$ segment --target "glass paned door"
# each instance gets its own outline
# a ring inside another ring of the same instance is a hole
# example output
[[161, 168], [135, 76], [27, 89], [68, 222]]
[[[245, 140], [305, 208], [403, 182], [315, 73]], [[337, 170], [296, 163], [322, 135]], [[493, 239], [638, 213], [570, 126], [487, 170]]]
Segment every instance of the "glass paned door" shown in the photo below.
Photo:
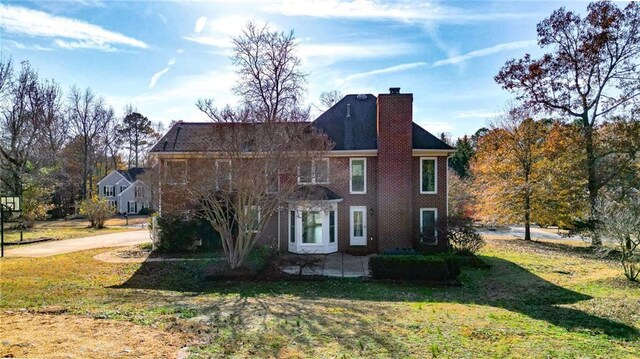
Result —
[[366, 230], [367, 226], [366, 221], [366, 207], [352, 206], [350, 209], [350, 245], [366, 245]]

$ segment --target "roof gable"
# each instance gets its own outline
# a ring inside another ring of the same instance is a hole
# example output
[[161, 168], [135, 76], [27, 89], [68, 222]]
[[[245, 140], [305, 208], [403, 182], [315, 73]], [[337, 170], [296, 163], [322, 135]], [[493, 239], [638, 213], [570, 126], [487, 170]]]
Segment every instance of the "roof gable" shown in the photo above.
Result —
[[325, 133], [334, 143], [334, 150], [354, 150], [377, 149], [377, 126], [376, 121], [377, 101], [375, 96], [370, 94], [364, 95], [348, 95], [322, 114], [314, 121], [312, 122], [313, 126]]
[[113, 185], [117, 184], [120, 180], [124, 178], [124, 177], [120, 171], [114, 170], [113, 171], [101, 179], [97, 184], [98, 186], [103, 185]]

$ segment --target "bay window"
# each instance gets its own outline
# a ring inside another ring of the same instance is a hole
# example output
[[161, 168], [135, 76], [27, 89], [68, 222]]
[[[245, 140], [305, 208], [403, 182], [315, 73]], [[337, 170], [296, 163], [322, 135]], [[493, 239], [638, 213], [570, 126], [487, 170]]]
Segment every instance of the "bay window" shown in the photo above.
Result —
[[329, 203], [317, 206], [306, 204], [291, 205], [289, 212], [289, 252], [304, 254], [309, 253], [323, 254], [337, 252], [337, 203]]

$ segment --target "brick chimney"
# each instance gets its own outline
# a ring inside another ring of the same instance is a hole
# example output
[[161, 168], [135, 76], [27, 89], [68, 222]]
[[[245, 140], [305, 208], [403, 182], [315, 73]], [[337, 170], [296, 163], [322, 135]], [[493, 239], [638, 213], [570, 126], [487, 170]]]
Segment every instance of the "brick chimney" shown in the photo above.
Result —
[[378, 153], [377, 161], [378, 225], [379, 252], [391, 248], [412, 248], [412, 237], [413, 231], [412, 197], [414, 183], [412, 167], [412, 112], [413, 94], [400, 94], [400, 88], [391, 87], [389, 94], [379, 94], [377, 100], [377, 131]]

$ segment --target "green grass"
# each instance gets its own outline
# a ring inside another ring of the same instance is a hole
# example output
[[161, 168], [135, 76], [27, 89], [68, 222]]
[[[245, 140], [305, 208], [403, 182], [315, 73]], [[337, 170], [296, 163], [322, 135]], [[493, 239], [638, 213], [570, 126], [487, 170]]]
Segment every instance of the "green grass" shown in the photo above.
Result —
[[423, 285], [372, 282], [360, 279], [312, 281], [252, 282], [202, 282], [202, 271], [209, 261], [159, 262], [136, 264], [109, 264], [91, 259], [105, 249], [39, 259], [11, 258], [0, 261], [0, 309], [44, 310], [52, 306], [65, 308], [65, 315], [79, 315], [128, 321], [191, 337], [192, 357], [321, 357], [354, 358], [385, 357], [423, 357], [490, 358], [500, 357], [609, 358], [634, 358], [640, 356], [640, 285], [626, 281], [615, 261], [600, 259], [580, 247], [491, 239], [481, 254], [492, 266], [491, 270], [466, 269], [461, 277], [463, 287], [428, 287]]

